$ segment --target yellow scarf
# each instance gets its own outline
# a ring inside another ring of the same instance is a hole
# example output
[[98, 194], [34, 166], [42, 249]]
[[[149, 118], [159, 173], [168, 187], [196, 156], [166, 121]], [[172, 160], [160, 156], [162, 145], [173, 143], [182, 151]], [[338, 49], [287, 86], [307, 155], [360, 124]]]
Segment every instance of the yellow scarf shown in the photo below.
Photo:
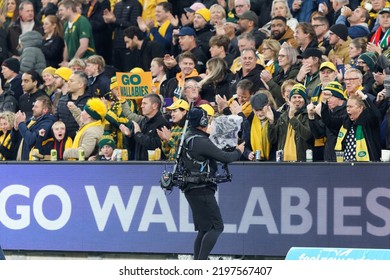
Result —
[[263, 124], [261, 121], [255, 114], [252, 121], [252, 122], [250, 134], [251, 134], [250, 138], [251, 146], [253, 151], [260, 150], [262, 160], [263, 158], [267, 160], [269, 159], [270, 149], [270, 144], [268, 140], [268, 125], [269, 123], [267, 119]]
[[[22, 160], [23, 147], [24, 143], [24, 138], [22, 138], [22, 139], [19, 146], [17, 154], [17, 156], [16, 160]], [[36, 122], [36, 120], [30, 120], [29, 124], [27, 126], [28, 129], [32, 127]], [[30, 160], [32, 160], [31, 151], [30, 152]]]
[[[165, 37], [166, 33], [168, 28], [171, 23], [170, 20], [168, 20], [164, 22], [158, 29], [159, 34], [163, 37]], [[150, 35], [150, 40], [153, 40], [154, 38], [154, 37], [151, 33]]]
[[[242, 112], [245, 116], [247, 118], [253, 111], [252, 106], [251, 108], [250, 102], [247, 102], [242, 105]], [[228, 106], [230, 106], [232, 102], [236, 100], [235, 97], [232, 97], [232, 98], [228, 100]]]
[[[370, 161], [367, 145], [364, 135], [363, 130], [361, 125], [358, 125], [356, 129], [355, 135], [356, 143], [356, 160], [359, 161], [366, 161], [364, 162]], [[336, 151], [342, 151], [342, 142], [348, 132], [346, 128], [342, 126], [339, 132], [335, 148]]]
[[79, 148], [81, 138], [87, 129], [91, 127], [98, 126], [102, 126], [102, 122], [101, 120], [97, 120], [97, 121], [92, 122], [85, 125], [81, 127], [79, 131], [77, 133], [74, 139], [72, 148]]
[[284, 149], [283, 147], [284, 153], [284, 161], [297, 161], [297, 156], [295, 138], [295, 132], [291, 125], [292, 124], [288, 124], [288, 128], [285, 142]]

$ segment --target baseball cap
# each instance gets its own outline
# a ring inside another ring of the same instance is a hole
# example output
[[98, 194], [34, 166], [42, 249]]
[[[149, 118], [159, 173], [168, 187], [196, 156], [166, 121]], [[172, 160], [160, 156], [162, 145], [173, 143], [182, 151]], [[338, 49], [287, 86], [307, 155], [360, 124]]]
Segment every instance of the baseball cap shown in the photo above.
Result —
[[206, 8], [206, 6], [204, 4], [197, 2], [193, 4], [189, 7], [184, 8], [185, 13], [186, 12], [193, 13], [202, 8]]
[[312, 56], [316, 57], [321, 58], [323, 54], [322, 51], [317, 48], [307, 48], [302, 54], [298, 55], [298, 58], [308, 58]]
[[211, 105], [204, 103], [206, 104], [203, 104], [199, 105], [199, 107], [206, 111], [208, 116], [214, 117], [213, 116], [215, 115], [215, 111]]
[[185, 100], [179, 99], [177, 100], [172, 104], [169, 106], [165, 108], [168, 110], [175, 110], [180, 108], [185, 110], [188, 111], [189, 111], [190, 107], [188, 103]]
[[379, 14], [388, 13], [390, 13], [390, 7], [386, 7], [382, 8], [379, 12]]
[[337, 70], [335, 66], [332, 62], [328, 61], [324, 62], [320, 65], [320, 70], [325, 69], [323, 68], [328, 68], [332, 70], [333, 71], [337, 72]]
[[178, 35], [179, 36], [193, 36], [195, 37], [196, 35], [195, 30], [193, 28], [189, 27], [182, 27], [179, 32]]

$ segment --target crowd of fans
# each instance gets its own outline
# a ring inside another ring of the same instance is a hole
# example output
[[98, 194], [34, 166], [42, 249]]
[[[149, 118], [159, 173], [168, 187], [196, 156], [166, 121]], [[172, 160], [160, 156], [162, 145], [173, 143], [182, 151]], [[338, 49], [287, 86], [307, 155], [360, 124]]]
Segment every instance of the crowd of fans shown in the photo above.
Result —
[[[119, 156], [115, 149], [126, 150], [129, 160], [150, 160], [150, 151], [161, 149], [163, 159], [174, 160], [186, 118], [190, 106], [197, 106], [206, 111], [210, 121], [219, 115], [236, 114], [244, 119], [238, 136], [246, 142], [242, 160], [254, 160], [273, 161], [282, 150], [285, 161], [306, 161], [309, 154], [316, 161], [336, 161], [336, 153], [346, 161], [380, 161], [381, 149], [390, 149], [389, 99], [390, 95], [390, 2], [385, 0], [256, 0], [209, 0], [201, 1], [171, 0], [24, 0], [0, 0], [0, 52], [1, 74], [0, 103], [0, 160], [50, 159], [51, 151], [56, 150], [57, 160], [76, 160], [84, 157], [90, 160], [117, 160]], [[151, 71], [153, 78], [152, 90], [140, 100], [126, 100], [120, 95], [116, 76], [117, 72], [143, 73]]]

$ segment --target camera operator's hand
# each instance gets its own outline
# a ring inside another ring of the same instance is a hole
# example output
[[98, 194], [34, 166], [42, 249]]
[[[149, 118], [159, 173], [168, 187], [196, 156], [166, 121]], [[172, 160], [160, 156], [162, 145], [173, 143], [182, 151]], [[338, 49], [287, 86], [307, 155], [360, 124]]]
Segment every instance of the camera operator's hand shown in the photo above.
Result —
[[242, 143], [236, 146], [236, 150], [237, 148], [241, 153], [241, 155], [244, 151], [245, 147], [245, 142], [242, 142]]

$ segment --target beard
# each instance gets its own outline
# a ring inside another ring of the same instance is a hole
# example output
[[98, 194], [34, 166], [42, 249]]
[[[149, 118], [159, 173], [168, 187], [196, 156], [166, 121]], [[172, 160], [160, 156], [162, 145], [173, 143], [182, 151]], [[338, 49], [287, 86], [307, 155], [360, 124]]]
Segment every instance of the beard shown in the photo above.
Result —
[[284, 33], [277, 31], [272, 31], [271, 34], [272, 39], [278, 40], [282, 38], [285, 33]]

